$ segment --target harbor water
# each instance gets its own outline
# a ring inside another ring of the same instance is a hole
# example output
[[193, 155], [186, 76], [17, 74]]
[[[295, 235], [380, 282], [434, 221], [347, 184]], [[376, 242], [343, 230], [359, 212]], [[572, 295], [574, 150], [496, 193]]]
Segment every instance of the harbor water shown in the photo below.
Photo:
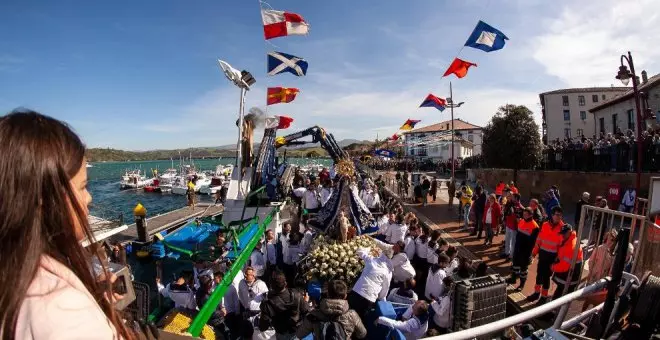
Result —
[[[126, 223], [133, 223], [133, 209], [137, 203], [141, 203], [147, 208], [147, 216], [153, 216], [183, 207], [187, 204], [186, 197], [181, 195], [154, 193], [145, 192], [141, 190], [119, 190], [119, 181], [126, 170], [141, 169], [146, 176], [151, 177], [152, 170], [157, 170], [161, 173], [172, 166], [172, 162], [168, 160], [152, 161], [108, 162], [91, 163], [92, 167], [88, 168], [88, 189], [92, 195], [93, 201], [90, 207], [90, 213], [95, 216], [108, 219], [115, 220], [122, 214]], [[212, 171], [220, 164], [226, 165], [235, 163], [235, 158], [211, 159], [199, 159], [193, 161], [197, 170]], [[331, 159], [318, 159], [288, 158], [288, 163], [303, 165], [314, 163], [329, 166], [333, 163]], [[198, 195], [198, 202], [212, 201], [212, 197], [205, 195]], [[178, 168], [179, 162], [174, 160], [174, 168]]]

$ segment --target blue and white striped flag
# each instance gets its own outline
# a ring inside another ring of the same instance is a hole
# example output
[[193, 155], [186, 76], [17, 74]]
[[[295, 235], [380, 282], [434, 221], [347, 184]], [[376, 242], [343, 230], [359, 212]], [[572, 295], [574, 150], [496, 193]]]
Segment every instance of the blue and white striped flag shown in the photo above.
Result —
[[287, 72], [291, 73], [297, 76], [302, 76], [306, 75], [308, 64], [304, 59], [288, 54], [280, 52], [269, 52], [267, 56], [268, 75], [271, 76], [282, 73]]

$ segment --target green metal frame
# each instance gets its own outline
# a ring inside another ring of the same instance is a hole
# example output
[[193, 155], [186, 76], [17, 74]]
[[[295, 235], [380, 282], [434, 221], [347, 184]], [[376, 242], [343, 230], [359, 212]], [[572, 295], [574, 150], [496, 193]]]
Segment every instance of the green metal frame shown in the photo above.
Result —
[[[230, 285], [232, 285], [234, 278], [247, 262], [254, 248], [259, 241], [275, 215], [279, 210], [279, 206], [274, 206], [270, 213], [259, 224], [258, 209], [258, 205], [253, 218], [248, 222], [248, 227], [258, 223], [258, 230], [245, 246], [236, 260], [232, 265], [220, 284], [215, 289], [207, 301], [192, 322], [188, 332], [194, 337], [199, 337], [204, 326], [208, 321], [220, 302]], [[249, 198], [263, 191], [265, 186], [252, 191], [246, 196], [245, 201]], [[235, 229], [232, 231], [235, 244], [238, 248], [238, 239]], [[246, 224], [241, 223], [240, 232], [245, 231]], [[246, 207], [245, 205], [240, 219], [243, 220]]]

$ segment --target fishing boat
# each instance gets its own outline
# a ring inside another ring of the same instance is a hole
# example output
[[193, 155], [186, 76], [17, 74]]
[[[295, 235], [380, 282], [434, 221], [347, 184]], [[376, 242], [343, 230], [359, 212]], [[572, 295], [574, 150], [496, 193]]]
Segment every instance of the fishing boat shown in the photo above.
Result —
[[120, 183], [120, 190], [139, 189], [144, 187], [153, 183], [153, 178], [148, 178], [142, 174], [141, 170], [136, 169], [134, 170], [129, 170], [125, 171], [125, 173], [122, 177]]
[[199, 193], [207, 195], [214, 195], [225, 186], [229, 186], [229, 179], [234, 168], [233, 163], [229, 165], [218, 165], [215, 172], [211, 178], [211, 182], [207, 185], [201, 186]]

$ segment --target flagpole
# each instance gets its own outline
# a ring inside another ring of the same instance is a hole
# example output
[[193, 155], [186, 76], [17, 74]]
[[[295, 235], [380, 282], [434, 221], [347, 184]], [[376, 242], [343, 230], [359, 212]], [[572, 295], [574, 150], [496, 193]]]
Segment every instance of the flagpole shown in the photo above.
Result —
[[451, 102], [450, 106], [451, 116], [451, 174], [452, 180], [455, 180], [455, 170], [454, 149], [454, 140], [455, 136], [454, 127], [454, 108], [453, 95], [452, 84], [450, 80], [450, 96]]

